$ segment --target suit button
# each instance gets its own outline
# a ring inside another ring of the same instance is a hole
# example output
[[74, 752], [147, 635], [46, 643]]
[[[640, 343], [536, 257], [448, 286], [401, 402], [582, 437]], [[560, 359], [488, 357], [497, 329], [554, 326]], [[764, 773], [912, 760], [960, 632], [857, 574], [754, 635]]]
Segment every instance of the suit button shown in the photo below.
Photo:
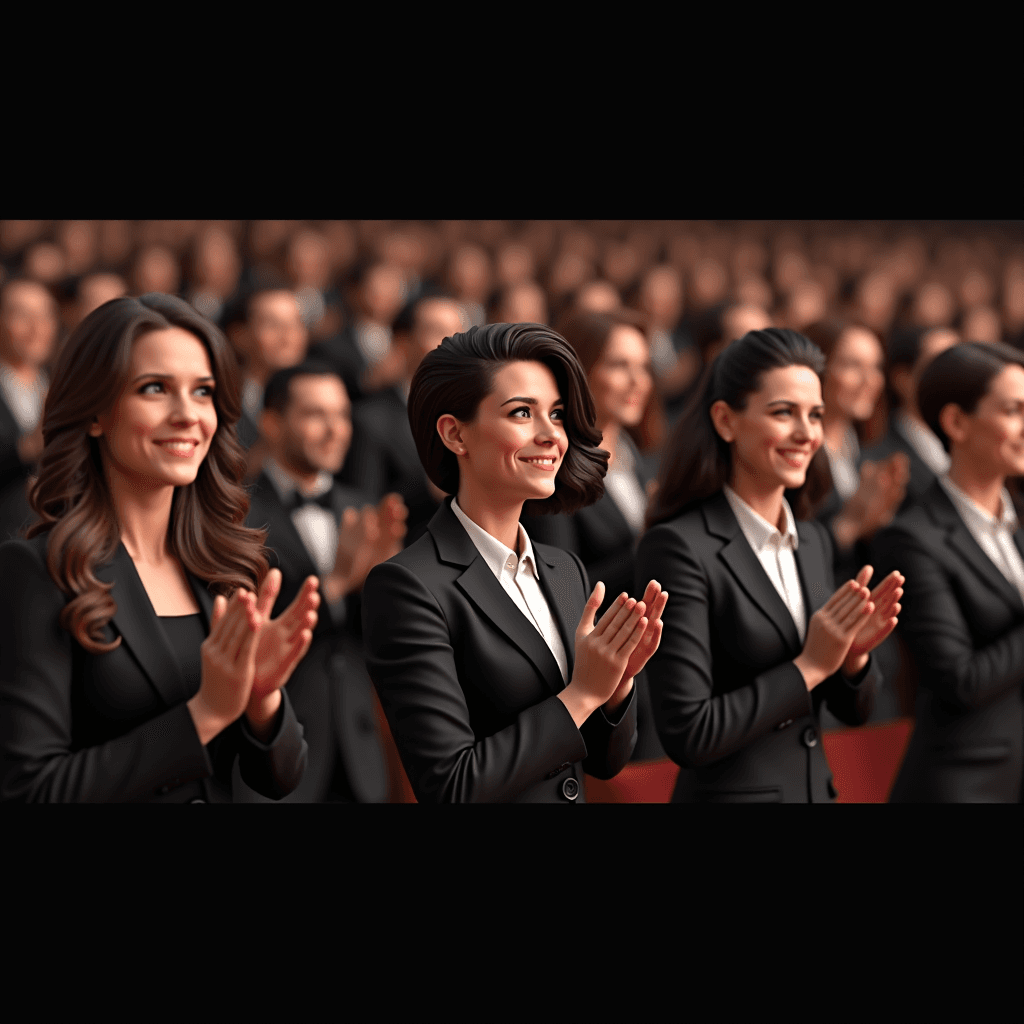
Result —
[[569, 777], [564, 780], [561, 787], [562, 795], [567, 799], [571, 801], [576, 801], [579, 791], [579, 785], [577, 781], [574, 777]]
[[189, 802], [194, 804], [199, 803], [206, 803], [205, 799], [199, 798], [194, 798]]
[[817, 745], [818, 739], [816, 731], [813, 727], [809, 727], [804, 730], [801, 739], [806, 747], [811, 748]]
[[793, 720], [786, 720], [776, 726], [776, 730], [781, 730], [791, 725]]

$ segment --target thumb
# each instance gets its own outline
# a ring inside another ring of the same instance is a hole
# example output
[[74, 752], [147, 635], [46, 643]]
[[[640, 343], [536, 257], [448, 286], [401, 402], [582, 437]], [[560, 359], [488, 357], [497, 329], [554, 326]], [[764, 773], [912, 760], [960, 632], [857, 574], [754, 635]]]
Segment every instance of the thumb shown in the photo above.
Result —
[[215, 598], [211, 618], [211, 632], [216, 625], [220, 622], [224, 615], [227, 607], [227, 602], [223, 595], [217, 595]]
[[584, 608], [576, 634], [588, 635], [593, 629], [595, 617], [604, 597], [605, 585], [601, 580], [597, 582]]
[[857, 583], [861, 586], [867, 586], [873, 574], [873, 567], [869, 565], [864, 565], [856, 577]]

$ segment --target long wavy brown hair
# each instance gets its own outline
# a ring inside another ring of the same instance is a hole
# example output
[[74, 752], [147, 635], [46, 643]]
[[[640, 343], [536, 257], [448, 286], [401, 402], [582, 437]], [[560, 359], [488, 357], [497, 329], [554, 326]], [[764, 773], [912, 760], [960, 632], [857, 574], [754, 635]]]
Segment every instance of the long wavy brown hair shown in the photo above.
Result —
[[176, 327], [192, 333], [206, 348], [217, 385], [213, 393], [218, 425], [194, 483], [174, 489], [167, 545], [186, 570], [209, 584], [211, 591], [228, 596], [239, 587], [258, 589], [269, 569], [264, 549], [265, 532], [244, 526], [250, 500], [242, 484], [246, 457], [234, 427], [241, 414], [239, 363], [222, 332], [183, 300], [161, 293], [110, 300], [85, 318], [65, 343], [55, 362], [43, 414], [44, 448], [38, 464], [38, 476], [29, 488], [29, 501], [40, 520], [27, 531], [30, 538], [48, 530], [47, 569], [58, 587], [72, 598], [61, 612], [60, 623], [90, 653], [110, 651], [121, 641], [103, 642], [104, 628], [117, 610], [111, 586], [96, 579], [95, 569], [113, 559], [122, 534], [104, 472], [98, 440], [87, 433], [95, 417], [114, 407], [128, 383], [132, 345], [144, 333]]

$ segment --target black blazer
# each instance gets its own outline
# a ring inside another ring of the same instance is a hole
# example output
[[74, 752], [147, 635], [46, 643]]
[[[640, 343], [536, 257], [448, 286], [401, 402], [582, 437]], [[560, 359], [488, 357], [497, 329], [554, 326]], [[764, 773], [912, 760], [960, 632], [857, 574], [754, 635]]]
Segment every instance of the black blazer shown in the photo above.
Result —
[[[541, 635], [506, 594], [451, 509], [451, 498], [440, 507], [423, 538], [371, 571], [363, 590], [363, 624], [367, 663], [413, 790], [419, 802], [584, 802], [583, 772], [607, 780], [627, 763], [636, 740], [635, 702], [633, 692], [612, 720], [599, 708], [579, 730], [558, 695], [565, 685], [555, 659]], [[575, 632], [590, 590], [584, 568], [575, 556], [543, 544], [534, 544], [541, 587], [559, 625], [572, 679]]]
[[[876, 556], [880, 566], [898, 568], [906, 577], [899, 627], [918, 670], [916, 726], [890, 798], [892, 802], [1015, 802], [1020, 800], [1024, 757], [1024, 605], [1019, 594], [977, 544], [937, 479], [923, 498], [899, 517], [875, 539]], [[1013, 535], [1017, 549], [1024, 555], [1024, 530]]]
[[[309, 750], [309, 763], [300, 785], [282, 801], [290, 803], [331, 802], [384, 802], [387, 798], [387, 770], [377, 726], [371, 683], [367, 674], [359, 637], [359, 601], [355, 595], [346, 602], [344, 619], [337, 622], [322, 595], [313, 642], [286, 686], [298, 720], [304, 727]], [[269, 529], [266, 544], [271, 553], [271, 562], [282, 571], [282, 588], [271, 615], [280, 615], [294, 599], [306, 578], [319, 574], [271, 480], [263, 472], [252, 487], [247, 526]], [[365, 505], [362, 493], [336, 486], [331, 491], [332, 509], [338, 522], [346, 508]]]
[[[859, 678], [849, 683], [838, 672], [809, 693], [793, 660], [803, 650], [793, 619], [746, 539], [722, 491], [676, 518], [649, 529], [639, 545], [637, 579], [657, 578], [669, 595], [661, 644], [646, 669], [660, 739], [668, 755], [684, 768], [694, 769], [691, 796], [676, 790], [674, 802], [832, 802], [837, 795], [820, 740], [819, 711], [823, 700], [838, 719], [851, 725], [863, 724], [870, 713], [878, 677], [873, 658]], [[830, 537], [821, 524], [798, 522], [797, 564], [808, 618], [834, 594]]]
[[2, 396], [0, 396], [0, 542], [18, 537], [21, 531], [36, 519], [27, 500], [28, 477], [32, 467], [22, 462], [16, 446], [21, 436], [21, 430]]
[[[297, 786], [305, 767], [308, 749], [286, 693], [273, 738], [267, 745], [255, 738], [242, 717], [203, 747], [185, 703], [198, 691], [187, 687], [177, 659], [127, 551], [120, 544], [112, 561], [95, 572], [99, 580], [112, 583], [117, 612], [104, 630], [105, 642], [121, 635], [122, 643], [109, 653], [94, 655], [84, 650], [58, 622], [67, 599], [50, 577], [46, 564], [47, 533], [28, 540], [13, 540], [0, 545], [0, 577], [8, 582], [0, 593], [0, 800], [52, 802], [230, 802], [234, 760], [247, 784], [268, 797], [279, 798]], [[213, 601], [205, 585], [190, 575], [189, 580], [208, 630]]]

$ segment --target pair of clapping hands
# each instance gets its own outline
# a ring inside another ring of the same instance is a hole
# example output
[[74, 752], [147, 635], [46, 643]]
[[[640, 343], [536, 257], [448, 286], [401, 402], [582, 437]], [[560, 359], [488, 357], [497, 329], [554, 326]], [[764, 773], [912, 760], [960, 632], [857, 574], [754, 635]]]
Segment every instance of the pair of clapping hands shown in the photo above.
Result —
[[833, 522], [833, 534], [840, 549], [848, 549], [857, 539], [869, 539], [878, 530], [890, 522], [904, 500], [909, 479], [909, 459], [903, 452], [897, 452], [878, 462], [864, 461], [860, 468], [860, 482], [857, 490]]
[[401, 551], [406, 529], [407, 509], [400, 495], [390, 494], [383, 498], [377, 506], [368, 505], [359, 510], [351, 508], [345, 510], [338, 532], [338, 541], [334, 569], [323, 580], [324, 598], [331, 604], [360, 589], [371, 569]]

